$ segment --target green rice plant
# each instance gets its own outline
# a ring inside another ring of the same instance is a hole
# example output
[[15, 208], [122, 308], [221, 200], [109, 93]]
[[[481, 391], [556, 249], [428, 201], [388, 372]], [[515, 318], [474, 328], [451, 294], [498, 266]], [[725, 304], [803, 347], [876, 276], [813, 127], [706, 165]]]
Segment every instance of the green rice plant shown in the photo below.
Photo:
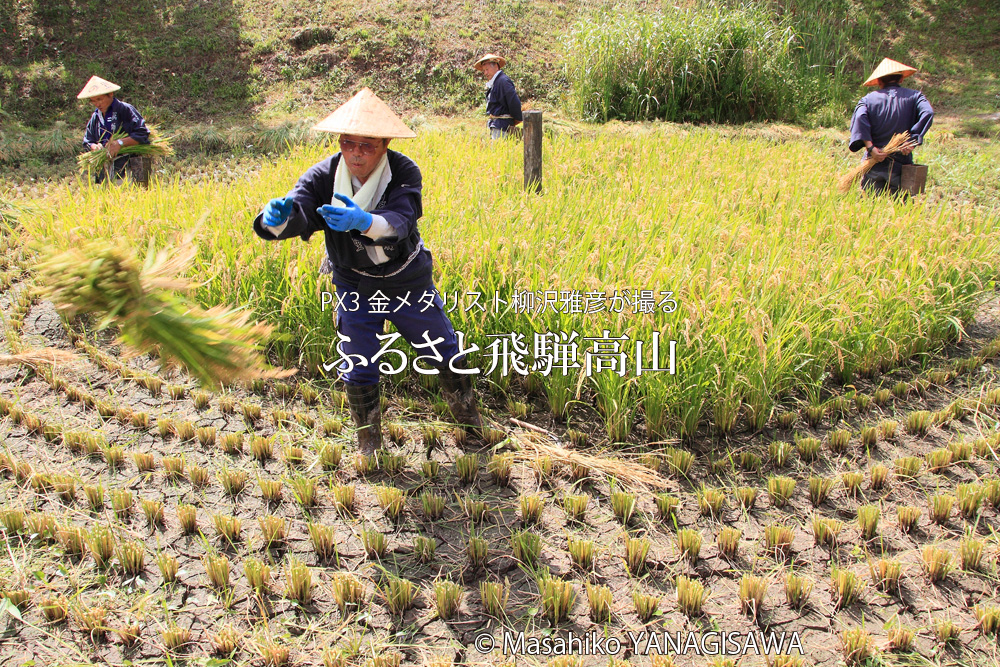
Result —
[[904, 399], [910, 391], [911, 388], [910, 385], [903, 381], [899, 381], [892, 386], [891, 392], [894, 397]]
[[854, 398], [855, 406], [859, 414], [864, 414], [868, 412], [873, 401], [872, 397], [866, 394], [860, 392], [855, 394]]
[[636, 498], [634, 494], [630, 492], [621, 490], [613, 490], [610, 495], [610, 503], [614, 514], [620, 523], [627, 526], [632, 519], [636, 504]]
[[335, 508], [340, 512], [346, 514], [350, 514], [354, 512], [356, 492], [355, 485], [351, 484], [335, 484], [331, 488]]
[[511, 533], [511, 545], [514, 558], [527, 567], [531, 567], [536, 563], [541, 552], [541, 539], [538, 534], [527, 530], [516, 530]]
[[[209, 407], [211, 396], [207, 392], [201, 391], [192, 391], [191, 397], [197, 410], [204, 410]], [[181, 397], [183, 397], [183, 386], [182, 388]], [[171, 390], [171, 394], [173, 398], [173, 393]]]
[[747, 472], [759, 472], [763, 464], [761, 457], [756, 452], [745, 450], [738, 453], [736, 458], [737, 462], [741, 469]]
[[924, 572], [932, 583], [943, 581], [947, 576], [951, 569], [951, 554], [946, 550], [940, 547], [933, 545], [927, 545], [921, 551], [921, 562]]
[[809, 479], [809, 498], [811, 503], [814, 507], [822, 504], [827, 498], [834, 482], [832, 478], [812, 476]]
[[174, 434], [182, 441], [187, 442], [194, 441], [196, 437], [196, 429], [194, 424], [189, 421], [179, 421], [174, 423]]
[[687, 478], [694, 462], [695, 456], [692, 452], [682, 449], [670, 448], [666, 450], [667, 456], [668, 471], [672, 474], [680, 477]]
[[466, 547], [466, 553], [469, 560], [470, 566], [474, 568], [485, 567], [488, 555], [488, 541], [472, 531], [468, 540]]
[[268, 479], [258, 475], [257, 479], [259, 487], [261, 491], [261, 496], [264, 501], [270, 504], [280, 503], [283, 497], [283, 485], [281, 479]]
[[127, 520], [131, 513], [133, 505], [133, 496], [131, 491], [127, 489], [111, 489], [111, 498], [112, 508], [116, 516], [120, 520]]
[[676, 580], [677, 600], [681, 612], [690, 617], [694, 618], [702, 615], [703, 608], [703, 604], [706, 598], [706, 591], [703, 584], [698, 580], [689, 578], [683, 575], [679, 575]]
[[773, 476], [768, 479], [768, 493], [772, 503], [776, 507], [784, 507], [793, 495], [796, 482], [794, 479], [786, 476]]
[[795, 446], [800, 458], [806, 463], [810, 463], [814, 461], [818, 458], [821, 444], [819, 439], [812, 437], [801, 437], [795, 439]]
[[738, 596], [741, 612], [749, 615], [754, 618], [757, 618], [763, 606], [763, 602], [769, 583], [767, 579], [763, 577], [748, 574], [744, 574], [741, 578], [738, 591]]
[[895, 440], [898, 426], [898, 422], [891, 420], [881, 420], [878, 425], [878, 440]]
[[236, 433], [225, 433], [218, 440], [220, 447], [224, 453], [231, 455], [238, 456], [242, 451], [244, 440], [244, 434], [240, 432]]
[[445, 497], [430, 491], [426, 491], [421, 494], [421, 503], [424, 514], [429, 520], [439, 520], [444, 514], [446, 500]]
[[632, 595], [633, 604], [637, 615], [642, 623], [648, 623], [658, 611], [660, 600], [658, 596], [645, 594], [636, 589]]
[[336, 572], [331, 575], [331, 587], [334, 599], [337, 604], [342, 616], [345, 617], [350, 613], [359, 609], [365, 600], [365, 589], [363, 584], [355, 575], [345, 572]]
[[311, 571], [307, 565], [299, 559], [293, 557], [287, 562], [285, 573], [285, 597], [296, 602], [300, 605], [307, 605], [312, 602], [313, 590], [314, 586]]
[[881, 512], [879, 505], [865, 505], [858, 508], [857, 515], [859, 528], [863, 539], [868, 540], [873, 539], [878, 532], [878, 526]]
[[777, 468], [783, 468], [787, 466], [791, 455], [792, 447], [789, 443], [782, 441], [773, 441], [769, 446], [768, 452], [771, 463]]
[[973, 609], [974, 614], [978, 622], [978, 628], [983, 635], [995, 635], [1000, 629], [1000, 607], [994, 605], [982, 604], [976, 604]]
[[897, 516], [900, 528], [903, 533], [910, 533], [917, 523], [922, 512], [918, 507], [901, 505], [897, 507]]
[[97, 642], [103, 640], [110, 628], [107, 624], [107, 609], [101, 606], [96, 605], [92, 606], [85, 603], [79, 603], [73, 611], [74, 617], [81, 630], [85, 632], [92, 642]]
[[197, 508], [193, 505], [179, 503], [176, 508], [178, 519], [182, 534], [187, 535], [193, 535], [197, 530]]
[[287, 480], [297, 502], [302, 508], [307, 510], [315, 506], [317, 501], [316, 482], [316, 478], [307, 477], [302, 475], [298, 475]]
[[628, 572], [633, 576], [642, 573], [646, 566], [646, 561], [651, 544], [647, 538], [633, 537], [626, 533], [623, 535], [625, 550], [625, 561]]
[[776, 420], [779, 428], [783, 430], [790, 430], [794, 425], [797, 418], [797, 414], [793, 412], [788, 411], [779, 413]]
[[392, 615], [400, 616], [413, 605], [416, 594], [416, 589], [412, 582], [390, 574], [378, 589], [380, 595]]
[[935, 636], [941, 644], [948, 644], [952, 642], [957, 641], [962, 631], [960, 627], [955, 622], [950, 619], [938, 619], [935, 624], [934, 629]]
[[566, 620], [575, 600], [576, 592], [572, 582], [563, 580], [556, 577], [545, 577], [539, 581], [539, 594], [541, 598], [542, 611], [552, 625], [557, 625]]
[[603, 623], [610, 619], [612, 599], [613, 599], [611, 590], [607, 585], [593, 584], [589, 582], [585, 582], [585, 588], [587, 594], [590, 618], [597, 623]]
[[290, 445], [285, 448], [282, 457], [288, 467], [291, 468], [301, 467], [305, 461], [305, 452], [304, 448], [294, 445]]
[[509, 485], [513, 463], [513, 456], [509, 454], [494, 454], [491, 458], [487, 465], [487, 471], [494, 483], [501, 487], [505, 487]]
[[948, 444], [948, 448], [951, 452], [953, 462], [967, 462], [971, 460], [973, 456], [973, 449], [971, 444], [963, 440], [957, 440]]
[[258, 518], [258, 524], [260, 528], [262, 540], [265, 549], [269, 549], [273, 547], [280, 547], [285, 544], [287, 537], [287, 521], [282, 517], [269, 514]]
[[928, 470], [933, 473], [937, 473], [947, 468], [952, 462], [953, 455], [950, 450], [943, 448], [939, 448], [927, 453], [925, 459]]
[[[590, 540], [578, 539], [568, 536], [568, 545], [567, 547], [574, 565], [581, 570], [588, 571], [593, 567], [595, 554], [594, 543]], [[626, 564], [632, 573], [630, 554], [628, 542], [626, 537]]]
[[428, 480], [433, 480], [437, 479], [440, 473], [440, 463], [436, 460], [427, 460], [421, 463], [421, 476]]
[[336, 470], [339, 468], [343, 455], [344, 448], [342, 444], [338, 443], [333, 444], [329, 443], [322, 443], [317, 450], [317, 458], [322, 469], [327, 472]]
[[133, 460], [139, 472], [150, 472], [156, 469], [156, 462], [153, 454], [144, 452], [134, 452], [132, 455]]
[[878, 428], [871, 426], [861, 427], [860, 436], [860, 441], [862, 446], [867, 450], [875, 446], [878, 440]]
[[386, 554], [387, 548], [386, 536], [378, 530], [372, 529], [365, 529], [360, 532], [360, 537], [364, 551], [369, 559], [380, 559]]
[[899, 583], [902, 572], [902, 564], [897, 559], [883, 559], [869, 561], [869, 565], [872, 581], [879, 590], [890, 593], [899, 590]]
[[962, 570], [969, 572], [976, 572], [981, 570], [982, 566], [982, 559], [985, 549], [985, 545], [982, 540], [970, 537], [965, 537], [961, 542], [959, 548], [959, 559]]
[[378, 451], [377, 456], [379, 468], [387, 473], [390, 477], [395, 477], [401, 474], [405, 470], [407, 461], [405, 456], [383, 449]]
[[449, 580], [443, 579], [438, 579], [433, 582], [432, 588], [435, 607], [438, 617], [444, 620], [450, 620], [455, 616], [461, 603], [463, 588], [458, 584]]
[[847, 452], [850, 441], [850, 432], [841, 429], [832, 431], [828, 435], [828, 443], [831, 453], [838, 456], [842, 455]]
[[490, 511], [489, 506], [487, 502], [476, 497], [457, 497], [459, 503], [466, 515], [473, 523], [478, 524], [484, 522], [489, 517]]
[[581, 522], [584, 520], [588, 503], [590, 498], [588, 494], [573, 495], [575, 494], [566, 494], [563, 498], [563, 508], [566, 514], [568, 521]]
[[525, 526], [538, 524], [540, 522], [542, 513], [544, 506], [544, 501], [540, 496], [533, 494], [522, 494], [519, 499], [521, 522]]
[[[321, 426], [324, 437], [331, 437], [342, 434], [343, 429], [343, 421], [337, 418], [325, 418], [322, 422]], [[390, 438], [393, 438], [394, 435], [399, 436], [399, 432], [394, 427], [403, 428], [396, 424], [389, 424], [389, 430]], [[397, 442], [395, 438], [392, 442]], [[400, 442], [396, 444], [401, 444], [401, 435]]]
[[308, 525], [308, 531], [311, 545], [317, 557], [320, 562], [328, 562], [337, 558], [337, 553], [334, 527], [332, 526], [311, 522]]
[[994, 508], [1000, 507], [1000, 480], [994, 479], [986, 482], [983, 487], [983, 496], [990, 506]]
[[717, 545], [720, 555], [731, 561], [735, 560], [738, 556], [739, 546], [742, 535], [742, 531], [729, 525], [721, 529], [717, 537]]
[[172, 655], [182, 651], [188, 646], [191, 641], [191, 630], [174, 625], [163, 630], [161, 636], [164, 646], [167, 652]]
[[401, 518], [405, 505], [405, 494], [398, 487], [378, 485], [374, 489], [375, 494], [378, 502], [385, 514], [391, 521], [396, 522]]
[[140, 541], [136, 540], [119, 542], [116, 549], [116, 557], [120, 568], [124, 575], [128, 577], [136, 577], [140, 575], [144, 568], [145, 556], [145, 545]]
[[668, 520], [676, 516], [676, 512], [681, 501], [676, 497], [667, 493], [659, 493], [654, 496], [654, 501], [656, 505], [659, 515], [662, 520]]
[[815, 428], [819, 426], [825, 413], [824, 407], [819, 405], [808, 405], [803, 408], [803, 416], [807, 424], [812, 427]]
[[700, 513], [717, 519], [721, 514], [725, 501], [726, 497], [723, 491], [702, 485], [697, 494], [699, 509]]
[[51, 624], [59, 624], [65, 622], [69, 614], [69, 604], [67, 598], [61, 594], [54, 594], [43, 598], [39, 606], [46, 621]]
[[982, 503], [983, 493], [983, 488], [981, 484], [975, 483], [959, 483], [956, 488], [956, 493], [959, 511], [962, 517], [968, 520], [973, 520], [978, 513]]
[[875, 654], [870, 635], [863, 627], [857, 627], [843, 632], [840, 637], [842, 646], [842, 651], [846, 665], [853, 667], [860, 665], [864, 665]]
[[932, 423], [932, 414], [928, 411], [913, 411], [907, 415], [905, 425], [907, 433], [921, 437], [927, 434]]
[[765, 537], [765, 546], [768, 552], [772, 554], [780, 560], [784, 560], [788, 558], [791, 552], [791, 547], [795, 534], [795, 530], [790, 526], [775, 524], [770, 524], [765, 527], [764, 535]]
[[5, 531], [8, 535], [15, 535], [23, 532], [25, 525], [25, 514], [23, 509], [5, 509], [0, 512], [0, 522], [3, 526]]
[[874, 490], [882, 490], [887, 484], [890, 470], [887, 466], [880, 464], [875, 464], [870, 468], [871, 488]]
[[755, 505], [759, 492], [756, 487], [738, 487], [735, 492], [736, 497], [739, 505], [744, 511], [749, 512]]
[[812, 526], [815, 543], [820, 546], [825, 546], [832, 549], [837, 545], [840, 533], [843, 526], [843, 522], [836, 519], [822, 517], [818, 515], [813, 515], [812, 520]]
[[183, 456], [175, 457], [162, 457], [161, 462], [166, 479], [172, 482], [178, 482], [184, 478], [185, 468], [185, 460]]
[[70, 505], [74, 503], [76, 498], [76, 479], [70, 475], [56, 474], [51, 478], [53, 489], [56, 494], [64, 504]]
[[692, 563], [697, 562], [700, 554], [700, 550], [702, 542], [702, 535], [698, 530], [692, 529], [679, 529], [677, 532], [677, 540], [678, 548], [683, 557], [687, 558]]
[[216, 534], [229, 544], [234, 544], [240, 540], [241, 534], [242, 523], [239, 518], [227, 515], [219, 514], [213, 515], [213, 524]]
[[864, 589], [864, 585], [860, 578], [852, 571], [836, 567], [833, 567], [831, 573], [831, 586], [835, 605], [835, 609], [842, 609], [853, 604], [859, 600]]
[[273, 459], [273, 437], [255, 436], [251, 438], [250, 447], [251, 456], [262, 465], [268, 460]]
[[505, 613], [509, 596], [509, 582], [496, 582], [482, 581], [479, 586], [480, 596], [486, 614], [495, 618], [501, 618]]
[[164, 582], [168, 584], [176, 582], [179, 568], [179, 564], [177, 558], [173, 555], [161, 551], [156, 558], [157, 567]]
[[456, 468], [460, 482], [467, 485], [472, 484], [478, 475], [479, 461], [478, 455], [474, 453], [458, 455], [455, 460]]
[[235, 469], [231, 469], [224, 464], [218, 476], [219, 482], [225, 494], [231, 497], [238, 496], [244, 489], [249, 476], [246, 471]]
[[955, 497], [948, 494], [935, 494], [929, 498], [929, 515], [933, 523], [944, 525], [949, 519], [955, 501]]
[[110, 564], [115, 554], [117, 543], [113, 532], [109, 526], [101, 524], [95, 524], [89, 532], [86, 538], [86, 545], [99, 569], [106, 569]]
[[164, 522], [164, 506], [162, 501], [143, 499], [140, 504], [146, 519], [147, 526], [153, 528], [157, 526], [162, 526]]
[[542, 483], [546, 483], [551, 479], [553, 471], [553, 462], [551, 457], [547, 456], [539, 456], [531, 460], [531, 466], [535, 472], [538, 481]]
[[439, 429], [436, 425], [430, 424], [424, 424], [421, 428], [421, 433], [425, 451], [431, 451], [441, 447], [441, 434]]

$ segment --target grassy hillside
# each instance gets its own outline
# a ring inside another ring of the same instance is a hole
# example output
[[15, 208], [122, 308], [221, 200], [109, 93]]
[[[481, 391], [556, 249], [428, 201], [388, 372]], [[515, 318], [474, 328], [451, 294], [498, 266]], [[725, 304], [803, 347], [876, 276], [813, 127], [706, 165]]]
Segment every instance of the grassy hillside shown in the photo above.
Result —
[[[105, 3], [81, 0], [53, 3], [0, 1], [0, 122], [46, 127], [59, 118], [78, 125], [88, 111], [74, 96], [90, 74], [99, 73], [123, 85], [122, 97], [139, 105], [152, 120], [174, 125], [200, 121], [253, 117], [266, 120], [322, 114], [361, 85], [369, 85], [412, 114], [465, 113], [481, 104], [481, 85], [468, 65], [482, 52], [493, 49], [510, 56], [509, 71], [526, 99], [537, 106], [559, 105], [566, 97], [573, 72], [567, 69], [568, 38], [581, 22], [598, 23], [628, 8], [650, 13], [676, 4], [695, 6], [697, 2], [586, 0], [582, 2], [502, 0], [486, 3], [452, 0], [434, 3], [381, 0], [354, 5], [326, 0], [224, 0]], [[996, 82], [1000, 79], [999, 6], [990, 0], [775, 0], [767, 3], [796, 29], [795, 50], [819, 86], [837, 88], [806, 122], [838, 124], [860, 91], [857, 83], [883, 54], [914, 62], [923, 70], [917, 81], [932, 91], [939, 108], [986, 114], [997, 112]]]

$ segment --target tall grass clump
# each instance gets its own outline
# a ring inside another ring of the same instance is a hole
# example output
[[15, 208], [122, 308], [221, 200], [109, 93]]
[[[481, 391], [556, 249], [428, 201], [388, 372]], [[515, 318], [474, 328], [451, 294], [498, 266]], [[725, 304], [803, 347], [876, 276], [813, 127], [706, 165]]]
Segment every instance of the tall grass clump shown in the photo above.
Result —
[[570, 40], [570, 66], [575, 104], [582, 117], [595, 120], [650, 120], [726, 122], [790, 118], [792, 91], [785, 78], [793, 68], [790, 47], [795, 33], [767, 9], [747, 6], [732, 10], [700, 8], [696, 10], [666, 9], [659, 13], [615, 13], [604, 16], [600, 22], [588, 20], [578, 25]]

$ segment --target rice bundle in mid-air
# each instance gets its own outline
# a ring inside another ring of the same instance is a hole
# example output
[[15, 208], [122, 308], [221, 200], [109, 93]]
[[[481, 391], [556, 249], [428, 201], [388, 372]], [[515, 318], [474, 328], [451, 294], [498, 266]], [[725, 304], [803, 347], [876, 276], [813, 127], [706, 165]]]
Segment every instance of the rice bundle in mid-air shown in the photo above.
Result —
[[47, 294], [60, 311], [70, 316], [92, 314], [101, 317], [99, 328], [118, 325], [122, 342], [139, 351], [158, 354], [164, 366], [181, 366], [206, 385], [228, 384], [253, 378], [286, 376], [295, 372], [269, 368], [260, 351], [260, 343], [270, 335], [270, 327], [250, 320], [248, 311], [214, 307], [207, 310], [188, 302], [181, 293], [189, 289], [191, 284], [177, 277], [193, 258], [195, 250], [190, 241], [180, 250], [149, 251], [145, 264], [141, 265], [132, 252], [124, 245], [98, 240], [85, 243], [50, 257], [39, 266]]
[[[877, 161], [871, 158], [865, 158], [856, 168], [840, 179], [838, 185], [838, 189], [841, 193], [845, 193], [849, 191], [853, 183], [873, 168]], [[911, 140], [909, 132], [904, 132], [894, 135], [887, 145], [880, 150], [890, 156], [891, 155], [899, 152], [906, 147], [912, 148], [916, 146], [915, 142]]]

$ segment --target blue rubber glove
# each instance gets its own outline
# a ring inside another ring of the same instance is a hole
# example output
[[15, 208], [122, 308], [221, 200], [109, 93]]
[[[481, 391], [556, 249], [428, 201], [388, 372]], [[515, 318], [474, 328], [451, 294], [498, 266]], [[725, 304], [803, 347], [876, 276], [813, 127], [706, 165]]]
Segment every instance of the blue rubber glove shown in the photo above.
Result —
[[291, 213], [294, 201], [292, 198], [276, 198], [269, 201], [264, 209], [262, 223], [267, 226], [279, 226], [285, 222], [287, 218]]
[[336, 198], [345, 204], [345, 207], [335, 207], [331, 205], [325, 205], [318, 208], [317, 212], [324, 220], [329, 228], [335, 231], [345, 232], [351, 230], [366, 231], [371, 225], [373, 221], [373, 216], [361, 208], [347, 196], [335, 193]]

